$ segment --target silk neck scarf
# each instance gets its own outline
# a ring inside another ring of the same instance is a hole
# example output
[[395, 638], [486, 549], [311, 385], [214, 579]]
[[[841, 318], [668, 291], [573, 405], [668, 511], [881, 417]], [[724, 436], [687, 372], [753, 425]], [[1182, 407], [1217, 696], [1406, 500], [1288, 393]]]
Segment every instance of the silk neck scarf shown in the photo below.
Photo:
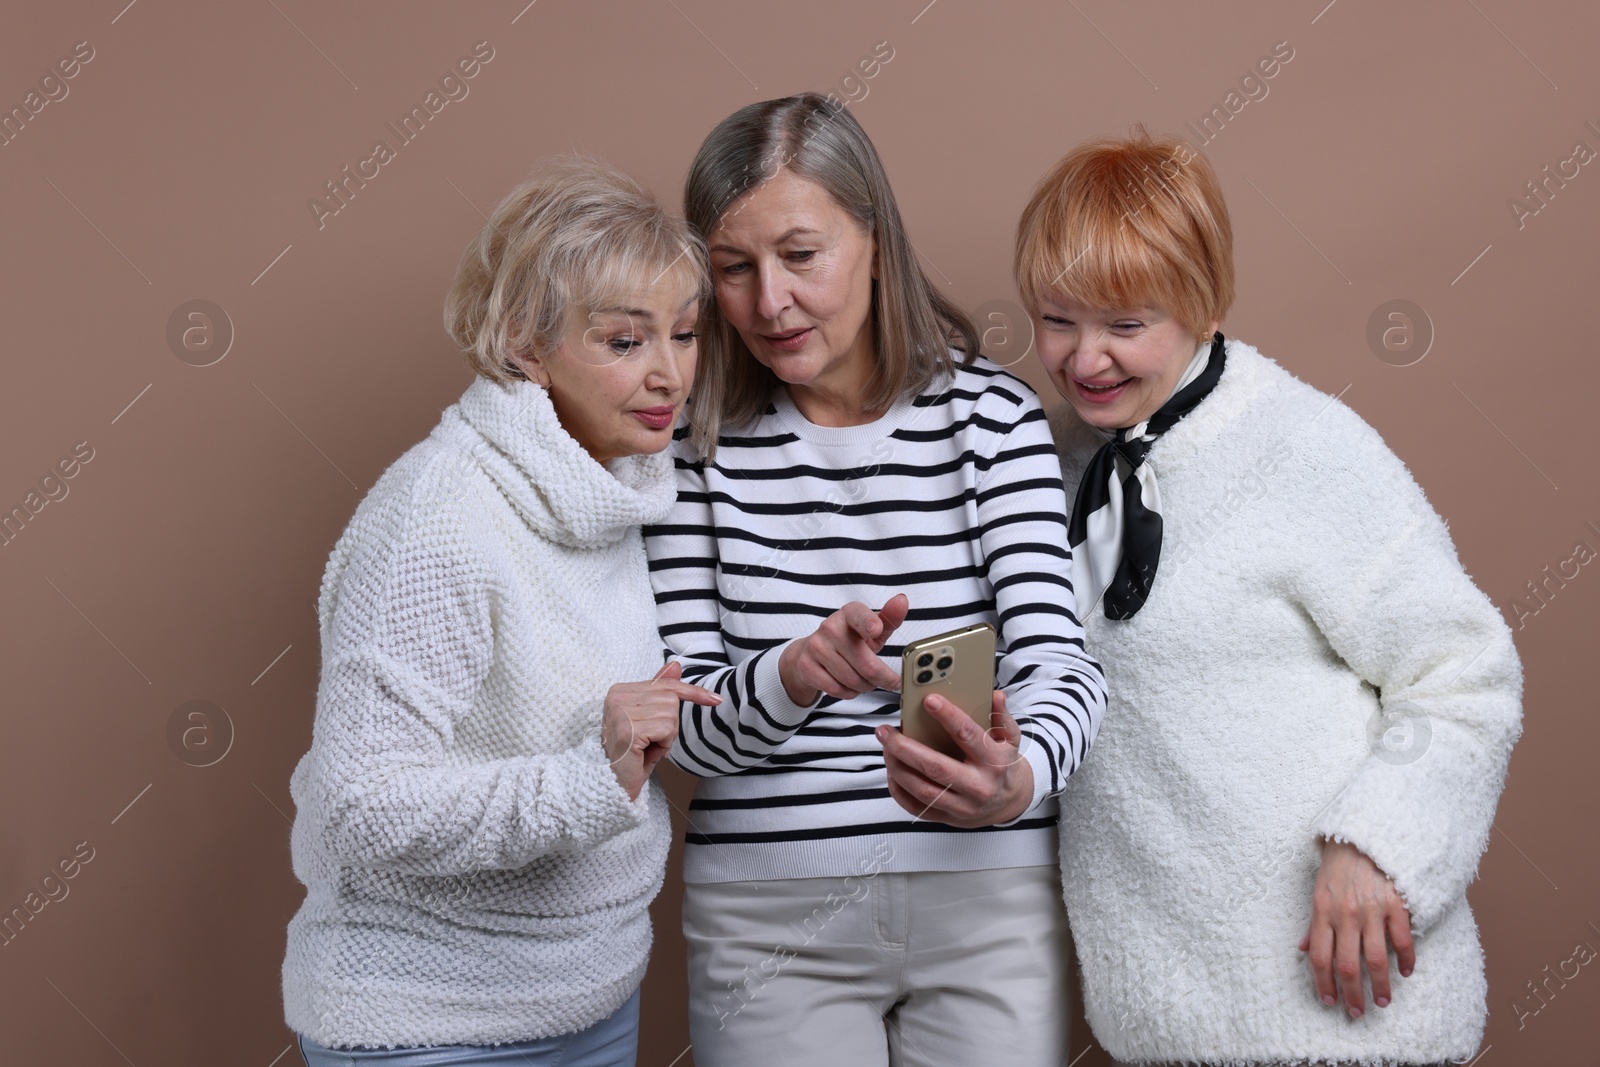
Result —
[[1145, 422], [1110, 433], [1101, 431], [1108, 439], [1090, 461], [1082, 477], [1071, 514], [1069, 530], [1075, 598], [1079, 620], [1085, 619], [1103, 597], [1105, 617], [1116, 620], [1129, 620], [1143, 607], [1151, 592], [1159, 564], [1163, 529], [1160, 495], [1155, 470], [1145, 459], [1156, 441], [1198, 405], [1219, 382], [1225, 363], [1224, 336], [1217, 331], [1208, 344], [1201, 344], [1167, 401]]

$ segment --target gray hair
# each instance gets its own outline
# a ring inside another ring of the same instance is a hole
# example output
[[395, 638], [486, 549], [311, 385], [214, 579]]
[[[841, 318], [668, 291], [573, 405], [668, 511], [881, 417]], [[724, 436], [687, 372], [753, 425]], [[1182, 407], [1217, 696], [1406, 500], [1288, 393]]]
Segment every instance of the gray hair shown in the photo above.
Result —
[[[850, 112], [821, 94], [806, 93], [747, 105], [721, 122], [706, 138], [692, 164], [685, 188], [685, 215], [692, 227], [705, 239], [739, 198], [785, 169], [822, 187], [858, 225], [876, 239], [878, 276], [873, 288], [872, 311], [879, 360], [862, 401], [869, 410], [883, 409], [902, 396], [917, 393], [954, 367], [950, 347], [962, 350], [969, 364], [980, 353], [976, 333], [967, 313], [935, 289], [917, 264], [884, 168], [868, 136]], [[779, 380], [753, 356], [712, 300], [702, 318], [700, 353], [690, 412], [691, 441], [702, 455], [712, 456], [720, 429], [747, 424], [762, 412]]]

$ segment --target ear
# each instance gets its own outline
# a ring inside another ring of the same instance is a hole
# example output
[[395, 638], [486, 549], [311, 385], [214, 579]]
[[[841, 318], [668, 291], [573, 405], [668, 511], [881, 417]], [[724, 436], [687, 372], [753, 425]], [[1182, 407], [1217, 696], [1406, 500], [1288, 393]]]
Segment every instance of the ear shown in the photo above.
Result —
[[532, 349], [512, 356], [512, 361], [523, 373], [526, 378], [543, 387], [548, 389], [551, 383], [551, 378], [546, 364]]

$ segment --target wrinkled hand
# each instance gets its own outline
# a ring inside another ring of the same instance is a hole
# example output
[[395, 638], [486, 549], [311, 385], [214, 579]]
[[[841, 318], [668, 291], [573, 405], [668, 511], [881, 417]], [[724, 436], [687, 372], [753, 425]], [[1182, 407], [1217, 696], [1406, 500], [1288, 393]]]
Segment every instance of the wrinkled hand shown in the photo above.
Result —
[[1328, 1007], [1337, 1004], [1335, 977], [1350, 1018], [1359, 1018], [1365, 1009], [1360, 967], [1365, 962], [1376, 1006], [1387, 1007], [1391, 1000], [1388, 947], [1392, 944], [1401, 976], [1410, 977], [1416, 961], [1409, 913], [1391, 880], [1364, 854], [1348, 843], [1325, 841], [1313, 893], [1313, 914], [1310, 926], [1298, 949], [1308, 953], [1319, 996]]
[[993, 697], [990, 729], [985, 731], [949, 699], [934, 693], [924, 699], [924, 709], [942, 726], [966, 755], [965, 763], [952, 759], [887, 725], [880, 725], [875, 734], [883, 745], [890, 795], [906, 810], [916, 816], [964, 828], [984, 827], [1011, 821], [1026, 811], [1033, 797], [1034, 783], [1031, 765], [1020, 753], [1021, 734], [1016, 722], [1007, 711], [1004, 692], [996, 690]]
[[681, 663], [670, 662], [649, 682], [621, 683], [611, 686], [604, 702], [601, 729], [602, 745], [619, 783], [632, 800], [636, 800], [660, 759], [669, 751], [678, 734], [680, 701], [715, 707], [722, 700], [717, 694], [698, 686], [683, 682]]
[[879, 651], [907, 616], [910, 600], [903, 594], [895, 595], [877, 612], [861, 602], [851, 602], [832, 614], [808, 637], [790, 642], [780, 655], [779, 674], [788, 695], [795, 704], [804, 707], [816, 702], [821, 692], [839, 699], [849, 699], [876, 688], [898, 690], [900, 683], [899, 675], [879, 658]]

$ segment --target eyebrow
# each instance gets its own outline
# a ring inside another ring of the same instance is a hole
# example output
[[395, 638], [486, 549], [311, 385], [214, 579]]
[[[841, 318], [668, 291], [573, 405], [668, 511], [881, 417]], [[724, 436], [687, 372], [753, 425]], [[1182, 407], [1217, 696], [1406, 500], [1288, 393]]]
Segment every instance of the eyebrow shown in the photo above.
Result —
[[[794, 227], [775, 238], [774, 244], [782, 244], [801, 234], [822, 236], [824, 232], [810, 227]], [[710, 245], [709, 252], [729, 252], [738, 254], [742, 253], [743, 249], [724, 244]]]

